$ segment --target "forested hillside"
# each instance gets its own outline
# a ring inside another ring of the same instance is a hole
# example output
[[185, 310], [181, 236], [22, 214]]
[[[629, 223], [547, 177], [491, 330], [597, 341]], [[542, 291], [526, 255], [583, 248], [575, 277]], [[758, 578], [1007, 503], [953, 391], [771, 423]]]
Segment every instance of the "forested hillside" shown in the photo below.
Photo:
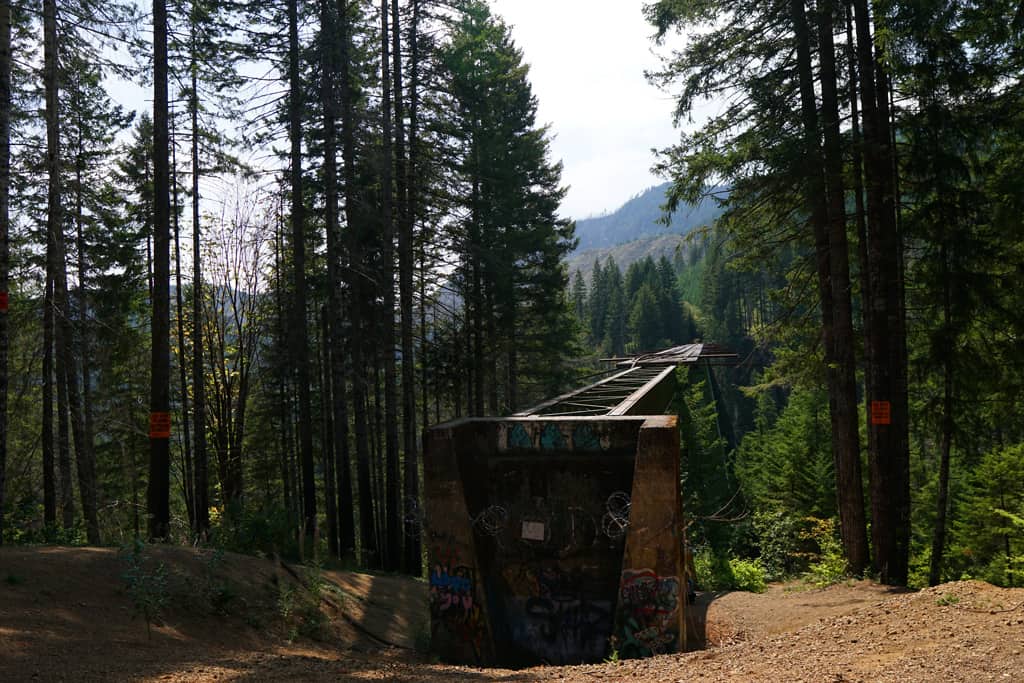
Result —
[[576, 220], [577, 252], [609, 247], [666, 233], [685, 235], [695, 228], [710, 225], [720, 212], [716, 202], [710, 197], [704, 198], [690, 206], [683, 206], [668, 216], [664, 211], [670, 184], [665, 183], [647, 189], [635, 196], [613, 212], [600, 216], [584, 218]]
[[[740, 367], [681, 371], [685, 513], [703, 587], [731, 587], [748, 578], [872, 576], [887, 584], [921, 586], [964, 577], [1024, 585], [1024, 162], [1024, 17], [1019, 1], [791, 2], [653, 0], [642, 9], [660, 43], [684, 34], [683, 47], [647, 75], [675, 101], [681, 137], [651, 161], [669, 184], [640, 193], [615, 214], [573, 222], [558, 211], [567, 191], [530, 83], [529, 59], [484, 0], [154, 1], [151, 13], [128, 1], [45, 0], [38, 6], [0, 1], [0, 543], [118, 544], [141, 538], [422, 574], [421, 436], [423, 428], [458, 417], [508, 414], [568, 388], [600, 369], [601, 356], [632, 354], [700, 339], [734, 348]], [[114, 98], [113, 77], [147, 85], [146, 111], [132, 112]]]

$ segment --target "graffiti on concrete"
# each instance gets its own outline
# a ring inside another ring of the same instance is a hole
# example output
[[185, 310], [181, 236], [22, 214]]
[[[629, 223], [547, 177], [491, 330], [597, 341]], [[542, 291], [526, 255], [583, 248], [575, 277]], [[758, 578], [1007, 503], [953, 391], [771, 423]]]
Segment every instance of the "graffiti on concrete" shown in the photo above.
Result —
[[453, 610], [463, 614], [473, 608], [473, 594], [474, 582], [472, 569], [464, 566], [451, 567], [439, 565], [435, 565], [431, 572], [429, 583], [430, 596], [431, 604], [441, 616]]
[[674, 648], [678, 639], [679, 579], [674, 576], [659, 576], [651, 569], [631, 569], [623, 571], [621, 576], [618, 607], [621, 632], [616, 636], [620, 657], [644, 657], [667, 652]]
[[431, 534], [431, 566], [429, 578], [429, 604], [434, 637], [440, 641], [447, 640], [457, 647], [468, 647], [476, 660], [480, 660], [486, 628], [482, 610], [476, 598], [476, 574], [474, 568], [465, 564], [460, 558], [460, 554], [453, 539], [449, 535]]
[[609, 450], [611, 443], [611, 437], [607, 430], [595, 429], [594, 425], [586, 422], [572, 423], [544, 421], [528, 422], [502, 422], [498, 426], [498, 438], [499, 450], [504, 451], [512, 449], [571, 450], [585, 452], [600, 452]]
[[508, 565], [503, 573], [512, 592], [506, 600], [506, 611], [511, 634], [518, 647], [529, 652], [539, 661], [555, 664], [574, 663], [582, 661], [598, 661], [606, 655], [612, 627], [611, 601], [600, 597], [601, 590], [594, 590], [595, 580], [580, 570], [566, 571], [554, 564], [541, 566]]
[[532, 439], [523, 423], [515, 423], [508, 433], [508, 448], [519, 448], [528, 449], [533, 448], [533, 444]]
[[547, 423], [541, 434], [540, 443], [542, 450], [564, 450], [567, 446], [565, 437], [559, 427], [554, 423]]

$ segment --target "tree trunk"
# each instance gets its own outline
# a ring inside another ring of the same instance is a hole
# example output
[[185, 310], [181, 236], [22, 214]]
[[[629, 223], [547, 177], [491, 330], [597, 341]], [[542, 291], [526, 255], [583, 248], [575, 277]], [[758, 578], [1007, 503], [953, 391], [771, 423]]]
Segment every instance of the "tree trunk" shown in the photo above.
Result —
[[54, 407], [53, 389], [54, 385], [54, 339], [53, 294], [52, 271], [50, 252], [53, 250], [48, 237], [45, 281], [46, 279], [43, 308], [43, 337], [42, 380], [41, 397], [43, 410], [41, 419], [42, 441], [41, 447], [42, 453], [44, 504], [44, 524], [48, 531], [55, 527], [57, 514], [57, 485], [55, 477], [53, 411]]
[[382, 253], [383, 267], [383, 313], [381, 320], [384, 374], [384, 410], [386, 493], [386, 570], [399, 570], [401, 554], [401, 521], [397, 401], [395, 381], [394, 296], [394, 265], [393, 166], [390, 58], [389, 0], [381, 0], [382, 94], [383, 154], [382, 175], [383, 195], [382, 199], [383, 243]]
[[289, 427], [291, 423], [288, 396], [288, 375], [285, 362], [286, 352], [287, 325], [285, 321], [283, 283], [281, 273], [283, 266], [283, 229], [283, 208], [278, 213], [279, 218], [274, 238], [274, 253], [275, 257], [274, 278], [275, 312], [277, 327], [276, 341], [278, 354], [277, 370], [278, 412], [281, 439], [280, 446], [280, 461], [282, 481], [282, 496], [285, 509], [290, 517], [296, 511], [293, 504], [290, 447], [291, 442]]
[[416, 576], [423, 572], [418, 528], [414, 527], [419, 503], [419, 461], [417, 449], [414, 351], [413, 344], [413, 247], [415, 216], [414, 188], [417, 183], [414, 162], [414, 151], [417, 121], [418, 19], [418, 0], [412, 0], [413, 17], [408, 40], [411, 54], [410, 117], [408, 159], [406, 153], [404, 129], [403, 77], [400, 44], [400, 18], [398, 0], [393, 0], [392, 11], [394, 19], [395, 54], [396, 154], [398, 162], [400, 227], [399, 240], [399, 253], [402, 365], [404, 463], [404, 499], [403, 522], [407, 525], [402, 567], [404, 572]]
[[867, 186], [867, 251], [870, 292], [867, 307], [870, 323], [866, 344], [869, 363], [866, 374], [872, 502], [872, 540], [874, 548], [874, 568], [883, 584], [905, 585], [908, 575], [910, 524], [908, 409], [906, 390], [906, 359], [903, 342], [902, 287], [899, 276], [900, 251], [895, 214], [895, 195], [889, 117], [887, 80], [880, 60], [876, 57], [867, 0], [853, 0], [857, 40], [857, 59], [860, 73]]
[[295, 365], [299, 403], [299, 431], [303, 497], [303, 525], [308, 538], [315, 538], [317, 522], [310, 395], [309, 355], [307, 341], [304, 214], [302, 164], [302, 83], [300, 79], [298, 21], [298, 0], [288, 0], [289, 117], [291, 202], [291, 214], [293, 261], [293, 316], [291, 333], [291, 356]]
[[[941, 583], [947, 524], [951, 447], [955, 424], [955, 418], [953, 412], [953, 356], [954, 350], [950, 331], [945, 338], [949, 341], [943, 355], [943, 403], [941, 419], [940, 456], [939, 478], [936, 505], [936, 519], [933, 534], [929, 576], [929, 585], [934, 586]], [[943, 329], [951, 330], [952, 306], [952, 296], [949, 272], [949, 262], [948, 247], [943, 243], [940, 256], [942, 261], [943, 277]]]
[[816, 248], [816, 265], [822, 321], [822, 337], [829, 400], [833, 456], [835, 460], [838, 446], [846, 434], [839, 430], [841, 424], [838, 420], [838, 376], [832, 368], [835, 353], [834, 332], [835, 317], [830, 255], [828, 209], [824, 176], [824, 162], [814, 89], [810, 39], [803, 0], [789, 0], [796, 41], [803, 129], [806, 178], [804, 185], [804, 195], [811, 215], [810, 220]]
[[[427, 303], [425, 284], [426, 259], [425, 254], [425, 237], [421, 236], [421, 243], [419, 249], [419, 260], [420, 264], [419, 275], [420, 323], [420, 337], [421, 393], [422, 429], [426, 430], [430, 422], [429, 417], [428, 382], [428, 368], [431, 357], [429, 351], [427, 335], [427, 315], [426, 311]], [[435, 386], [435, 400], [440, 393], [439, 389]]]
[[[62, 520], [62, 525], [65, 530], [73, 530], [75, 513], [73, 478], [70, 445], [70, 430], [68, 412], [67, 370], [63, 353], [61, 351], [63, 344], [61, 339], [63, 331], [60, 324], [55, 324], [54, 336], [56, 352], [54, 362], [57, 392], [57, 462], [58, 466]], [[54, 299], [53, 307], [55, 323], [61, 314]]]
[[[467, 330], [472, 329], [472, 345], [470, 354], [472, 371], [472, 382], [467, 382], [468, 395], [467, 400], [467, 407], [472, 417], [481, 417], [484, 413], [484, 323], [483, 284], [479, 254], [483, 249], [479, 218], [480, 175], [481, 171], [479, 163], [475, 163], [473, 171], [471, 211], [470, 222], [470, 267], [472, 276], [470, 295], [467, 299]], [[478, 159], [478, 153], [474, 150], [474, 160]]]
[[[338, 76], [337, 47], [336, 40], [322, 39], [322, 93], [324, 116], [324, 174], [328, 285], [327, 292], [327, 309], [322, 319], [327, 332], [325, 358], [328, 367], [331, 398], [329, 416], [332, 427], [331, 438], [336, 456], [331, 458], [336, 470], [336, 485], [338, 524], [332, 535], [338, 538], [335, 550], [338, 557], [347, 557], [355, 546], [354, 515], [348, 442], [348, 423], [344, 358], [343, 320], [341, 294], [344, 284], [341, 277], [341, 242], [337, 177], [337, 143], [336, 136], [337, 104], [335, 85]], [[333, 5], [327, 0], [321, 0], [321, 36], [333, 37], [337, 31]]]
[[11, 83], [11, 7], [9, 1], [3, 0], [0, 4], [0, 545], [3, 545], [6, 471], [8, 443], [8, 361], [9, 339], [8, 319], [9, 301], [9, 251], [10, 155]]
[[196, 531], [200, 537], [205, 536], [210, 527], [209, 508], [209, 472], [206, 433], [206, 410], [204, 350], [204, 330], [202, 309], [204, 288], [202, 275], [200, 201], [199, 179], [200, 175], [198, 100], [197, 26], [194, 18], [190, 23], [190, 63], [191, 91], [189, 101], [189, 109], [191, 129], [192, 233], [193, 285], [192, 295], [193, 343], [192, 374], [194, 398], [195, 487]]
[[154, 208], [152, 318], [152, 354], [149, 481], [147, 490], [148, 532], [151, 539], [167, 539], [170, 530], [169, 385], [169, 235], [170, 229], [169, 180], [167, 16], [165, 0], [153, 0], [154, 63], [153, 166]]
[[[861, 289], [861, 309], [863, 332], [864, 338], [868, 337], [870, 317], [867, 313], [867, 302], [869, 301], [870, 285], [868, 274], [866, 213], [864, 201], [863, 165], [862, 144], [858, 98], [858, 85], [856, 45], [853, 36], [853, 17], [851, 5], [846, 4], [846, 28], [848, 52], [847, 58], [849, 77], [849, 97], [851, 108], [851, 172], [853, 183], [856, 233], [858, 242], [859, 282]], [[870, 364], [865, 347], [865, 363]]]
[[[83, 438], [89, 453], [94, 453], [94, 424], [92, 407], [91, 376], [91, 353], [88, 323], [87, 271], [85, 253], [85, 242], [83, 234], [82, 178], [84, 170], [84, 150], [79, 136], [78, 158], [76, 162], [76, 212], [78, 272], [79, 283], [78, 310], [78, 338], [82, 383], [82, 400], [81, 405], [83, 425]], [[78, 130], [82, 130], [81, 121]], [[95, 460], [93, 454], [89, 460]], [[95, 471], [95, 464], [90, 468]], [[92, 487], [97, 486], [93, 480]]]
[[[337, 451], [336, 464], [337, 489], [339, 517], [339, 557], [347, 559], [355, 557], [355, 511], [352, 485], [351, 466], [351, 458], [349, 444], [349, 423], [347, 389], [343, 363], [345, 355], [344, 343], [339, 341], [338, 346], [329, 349], [332, 380], [335, 384], [337, 393], [332, 392], [332, 400], [335, 413], [333, 421], [335, 447]], [[336, 334], [332, 328], [331, 333]]]
[[367, 318], [363, 298], [363, 217], [359, 210], [360, 197], [355, 166], [355, 118], [352, 81], [353, 77], [351, 60], [352, 30], [348, 0], [341, 0], [339, 4], [340, 78], [342, 110], [342, 153], [345, 176], [345, 211], [348, 228], [350, 262], [347, 272], [351, 303], [351, 364], [353, 395], [353, 410], [357, 463], [361, 564], [367, 567], [376, 567], [379, 560], [376, 541], [369, 448], [367, 437], [367, 410], [366, 369], [364, 365], [364, 331], [369, 327], [365, 322]]
[[336, 491], [336, 466], [333, 419], [333, 406], [331, 386], [332, 381], [330, 366], [330, 332], [328, 322], [330, 313], [325, 305], [321, 310], [321, 352], [318, 357], [321, 365], [319, 376], [321, 384], [321, 398], [323, 427], [322, 432], [323, 445], [322, 454], [328, 551], [330, 557], [340, 557], [338, 531], [338, 513]]
[[829, 363], [830, 383], [835, 385], [835, 408], [833, 432], [836, 486], [842, 540], [850, 572], [859, 576], [868, 567], [869, 557], [861, 470], [856, 382], [856, 366], [849, 265], [849, 249], [846, 231], [845, 194], [842, 175], [843, 165], [834, 40], [834, 8], [832, 0], [818, 0], [818, 28], [824, 138], [824, 158], [826, 175], [830, 288], [833, 301], [833, 363]]
[[[375, 532], [377, 540], [377, 546], [381, 551], [378, 565], [382, 568], [388, 566], [389, 560], [388, 556], [389, 546], [387, 542], [386, 509], [387, 494], [385, 484], [385, 465], [381, 443], [384, 432], [384, 422], [382, 392], [381, 367], [382, 355], [378, 347], [373, 354], [373, 404], [374, 426], [371, 440], [373, 457], [371, 461], [371, 478], [374, 489], [374, 497], [376, 501], [376, 523]], [[378, 319], [376, 327], [380, 328]], [[379, 334], [379, 329], [374, 331]]]
[[[54, 294], [57, 352], [67, 387], [67, 404], [71, 417], [75, 446], [80, 493], [88, 540], [92, 545], [100, 542], [97, 512], [95, 471], [92, 448], [86, 439], [74, 352], [73, 328], [71, 320], [67, 280], [67, 263], [63, 230], [63, 208], [61, 202], [61, 166], [59, 136], [60, 125], [58, 91], [58, 48], [55, 0], [45, 0], [43, 5], [44, 33], [44, 83], [46, 107], [47, 163], [49, 178], [48, 201], [48, 233], [52, 236], [54, 251]], [[58, 382], [62, 374], [58, 370]]]
[[[191, 446], [187, 371], [186, 364], [186, 352], [184, 328], [184, 309], [181, 264], [178, 188], [176, 173], [176, 146], [172, 141], [171, 148], [171, 173], [173, 236], [175, 253], [176, 303], [177, 320], [176, 327], [178, 346], [178, 362], [181, 402], [183, 458], [183, 487], [190, 527], [194, 535], [199, 536], [200, 532], [197, 523], [198, 516], [195, 493], [195, 479]], [[198, 329], [201, 323], [197, 322], [194, 327]]]

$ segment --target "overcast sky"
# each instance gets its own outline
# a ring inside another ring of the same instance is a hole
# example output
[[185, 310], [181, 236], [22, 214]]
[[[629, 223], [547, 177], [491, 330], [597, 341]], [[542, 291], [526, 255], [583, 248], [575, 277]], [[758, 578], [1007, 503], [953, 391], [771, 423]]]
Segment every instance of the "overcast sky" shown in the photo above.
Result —
[[530, 79], [539, 103], [538, 124], [551, 124], [553, 157], [564, 162], [563, 182], [571, 187], [562, 207], [564, 216], [582, 218], [615, 209], [638, 192], [663, 181], [649, 171], [653, 163], [651, 148], [663, 148], [679, 138], [671, 123], [672, 100], [645, 81], [643, 72], [659, 65], [650, 36], [653, 29], [644, 21], [641, 10], [645, 0], [490, 0], [493, 8], [512, 28], [512, 35], [530, 67]]

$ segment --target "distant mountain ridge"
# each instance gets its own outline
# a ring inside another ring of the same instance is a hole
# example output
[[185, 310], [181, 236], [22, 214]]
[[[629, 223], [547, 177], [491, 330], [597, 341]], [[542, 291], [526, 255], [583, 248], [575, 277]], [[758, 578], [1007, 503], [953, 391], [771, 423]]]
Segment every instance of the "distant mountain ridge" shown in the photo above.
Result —
[[657, 259], [664, 255], [671, 259], [677, 250], [686, 250], [686, 236], [695, 229], [711, 224], [722, 212], [713, 199], [706, 198], [695, 206], [683, 207], [673, 215], [669, 226], [660, 222], [669, 182], [646, 190], [628, 201], [616, 211], [606, 215], [578, 220], [576, 224], [576, 234], [580, 245], [566, 258], [570, 276], [580, 270], [589, 286], [591, 269], [595, 260], [604, 261], [611, 256], [623, 271], [632, 263], [648, 256]]
[[693, 228], [708, 224], [718, 216], [720, 211], [713, 199], [704, 199], [695, 206], [683, 207], [673, 215], [669, 226], [659, 222], [663, 215], [662, 205], [665, 203], [669, 182], [645, 190], [629, 200], [614, 212], [601, 216], [576, 220], [576, 236], [580, 240], [576, 252], [599, 248], [607, 248], [646, 237], [665, 234], [688, 234]]

